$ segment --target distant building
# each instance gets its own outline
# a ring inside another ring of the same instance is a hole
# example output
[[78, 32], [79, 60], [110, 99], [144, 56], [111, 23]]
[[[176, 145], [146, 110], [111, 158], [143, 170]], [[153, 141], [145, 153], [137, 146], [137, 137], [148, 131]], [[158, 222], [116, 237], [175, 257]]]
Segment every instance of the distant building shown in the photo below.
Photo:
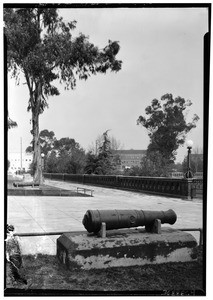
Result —
[[33, 158], [33, 154], [29, 153], [21, 153], [23, 154], [16, 152], [12, 152], [14, 153], [8, 153], [8, 159], [10, 163], [10, 167], [9, 167], [8, 171], [14, 173], [17, 171], [18, 171], [22, 170], [26, 172], [29, 171], [30, 167], [31, 162], [32, 164]]
[[113, 151], [114, 156], [115, 155], [119, 155], [120, 159], [120, 169], [122, 170], [130, 168], [136, 166], [140, 167], [142, 157], [145, 156], [146, 152], [146, 150], [137, 150], [131, 149], [129, 150], [119, 150]]

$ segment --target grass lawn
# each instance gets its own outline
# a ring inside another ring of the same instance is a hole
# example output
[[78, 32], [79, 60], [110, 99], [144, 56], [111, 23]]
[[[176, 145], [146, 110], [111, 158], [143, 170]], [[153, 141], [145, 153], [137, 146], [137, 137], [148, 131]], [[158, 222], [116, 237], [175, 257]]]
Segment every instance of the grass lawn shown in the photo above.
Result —
[[22, 273], [27, 281], [27, 285], [11, 281], [7, 268], [6, 285], [6, 293], [30, 293], [34, 294], [50, 292], [54, 295], [59, 289], [61, 294], [65, 293], [71, 294], [85, 294], [89, 293], [96, 294], [102, 294], [106, 293], [115, 294], [123, 293], [128, 295], [129, 293], [133, 294], [141, 294], [145, 293], [158, 294], [158, 292], [168, 295], [190, 295], [199, 294], [204, 295], [204, 273], [202, 259], [202, 252], [199, 248], [199, 256], [197, 261], [184, 263], [169, 263], [165, 264], [115, 268], [111, 268], [99, 270], [86, 270], [70, 271], [60, 264], [57, 257], [45, 255], [31, 256], [23, 256], [23, 266]]

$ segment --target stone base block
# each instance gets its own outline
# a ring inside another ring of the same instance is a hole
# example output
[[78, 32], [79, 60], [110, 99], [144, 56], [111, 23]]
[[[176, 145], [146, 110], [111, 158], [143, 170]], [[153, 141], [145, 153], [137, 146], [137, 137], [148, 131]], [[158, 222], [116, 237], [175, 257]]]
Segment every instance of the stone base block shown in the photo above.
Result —
[[73, 268], [92, 269], [99, 269], [111, 267], [119, 267], [150, 264], [156, 264], [172, 262], [188, 262], [196, 259], [196, 249], [197, 243], [195, 239], [191, 234], [165, 227], [162, 227], [162, 234], [148, 233], [143, 228], [131, 229], [113, 230], [107, 231], [107, 237], [103, 238], [89, 234], [85, 231], [81, 232], [73, 232], [62, 234], [57, 240], [57, 256], [62, 264], [66, 265], [71, 271]]

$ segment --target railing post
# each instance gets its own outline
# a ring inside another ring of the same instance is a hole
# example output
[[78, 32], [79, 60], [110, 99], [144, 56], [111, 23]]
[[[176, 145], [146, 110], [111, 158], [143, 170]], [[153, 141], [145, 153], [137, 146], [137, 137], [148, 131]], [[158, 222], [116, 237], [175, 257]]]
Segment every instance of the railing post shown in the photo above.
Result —
[[201, 227], [200, 232], [199, 245], [200, 246], [204, 245], [203, 244], [203, 230]]
[[193, 179], [189, 178], [188, 178], [186, 179], [185, 179], [187, 184], [186, 197], [187, 200], [192, 200], [193, 196], [192, 191], [193, 183]]
[[119, 176], [117, 174], [115, 177], [115, 186], [118, 187], [119, 185], [118, 180], [119, 182]]

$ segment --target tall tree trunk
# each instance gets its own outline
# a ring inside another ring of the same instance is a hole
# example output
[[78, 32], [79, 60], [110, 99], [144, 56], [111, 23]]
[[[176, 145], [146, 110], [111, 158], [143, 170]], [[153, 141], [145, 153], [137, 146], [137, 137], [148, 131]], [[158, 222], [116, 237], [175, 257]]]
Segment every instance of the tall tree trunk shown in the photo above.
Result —
[[34, 174], [34, 182], [37, 183], [42, 184], [43, 182], [42, 165], [41, 154], [39, 136], [39, 114], [34, 114], [36, 115], [32, 115], [33, 131], [33, 149], [34, 147], [33, 156]]
[[42, 162], [40, 145], [39, 134], [39, 119], [41, 100], [41, 89], [40, 84], [39, 84], [36, 89], [34, 95], [34, 105], [32, 108], [32, 124], [33, 144], [33, 157], [34, 175], [33, 173], [34, 181], [35, 183], [42, 184], [44, 180], [43, 181], [42, 166]]

